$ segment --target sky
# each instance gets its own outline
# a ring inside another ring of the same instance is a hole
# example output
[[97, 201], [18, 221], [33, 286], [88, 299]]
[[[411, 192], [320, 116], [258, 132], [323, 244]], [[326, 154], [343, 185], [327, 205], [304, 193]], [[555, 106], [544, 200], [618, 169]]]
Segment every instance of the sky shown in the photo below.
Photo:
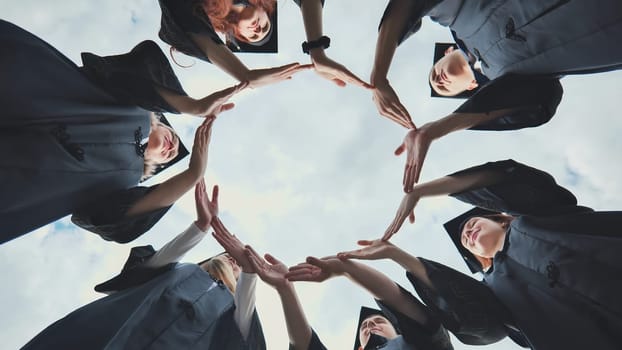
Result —
[[[356, 248], [356, 240], [379, 238], [392, 219], [402, 197], [401, 181], [404, 160], [392, 154], [406, 133], [404, 129], [379, 115], [367, 90], [351, 86], [341, 88], [307, 70], [282, 83], [243, 92], [231, 99], [237, 106], [219, 117], [213, 129], [206, 180], [209, 187], [220, 184], [221, 218], [230, 231], [260, 252], [269, 252], [291, 266], [310, 256], [323, 256]], [[432, 144], [420, 180], [426, 181], [484, 162], [511, 158], [546, 171], [576, 195], [580, 204], [599, 210], [620, 209], [622, 163], [617, 152], [622, 151], [622, 123], [616, 102], [622, 95], [620, 71], [586, 76], [570, 76], [563, 78], [564, 96], [555, 116], [548, 124], [535, 128], [504, 132], [463, 131], [448, 136]], [[130, 244], [120, 245], [73, 226], [67, 217], [0, 246], [0, 263], [3, 281], [0, 291], [0, 333], [3, 349], [19, 348], [49, 324], [102, 295], [94, 292], [92, 286], [119, 273], [131, 246], [151, 244], [158, 248], [195, 221], [194, 202], [192, 191], [178, 201], [154, 228]], [[161, 13], [155, 0], [45, 1], [38, 0], [0, 1], [0, 17], [35, 33], [79, 64], [82, 50], [102, 55], [125, 53], [142, 40], [153, 39], [168, 53], [168, 46], [157, 38]], [[422, 30], [399, 47], [388, 78], [417, 125], [446, 116], [461, 103], [460, 99], [430, 99], [427, 81], [434, 43], [451, 41], [450, 31], [425, 19]], [[387, 1], [344, 1], [327, 1], [324, 12], [324, 33], [332, 38], [327, 55], [368, 81], [373, 59], [377, 26]], [[296, 288], [311, 325], [330, 349], [351, 349], [360, 305], [374, 305], [370, 295], [342, 277], [321, 284], [297, 283]], [[391, 241], [414, 255], [436, 260], [466, 273], [466, 267], [440, 225], [469, 207], [447, 197], [423, 199], [417, 206], [417, 223], [405, 226]], [[293, 62], [309, 63], [299, 46], [306, 37], [298, 7], [291, 1], [279, 0], [279, 54], [240, 54], [241, 60], [251, 68], [273, 67]], [[191, 68], [173, 67], [187, 92], [197, 98], [236, 84], [235, 80], [208, 63], [176, 53], [177, 61]], [[257, 305], [269, 349], [285, 349], [288, 341], [278, 295], [267, 285], [258, 283]], [[201, 118], [185, 115], [171, 115], [169, 119], [189, 149]], [[222, 250], [209, 235], [183, 259], [193, 263]], [[412, 291], [403, 269], [388, 261], [369, 263]], [[152, 179], [150, 183], [160, 182], [187, 167], [188, 159]], [[480, 349], [519, 349], [509, 339]], [[475, 348], [452, 340], [456, 350]]]

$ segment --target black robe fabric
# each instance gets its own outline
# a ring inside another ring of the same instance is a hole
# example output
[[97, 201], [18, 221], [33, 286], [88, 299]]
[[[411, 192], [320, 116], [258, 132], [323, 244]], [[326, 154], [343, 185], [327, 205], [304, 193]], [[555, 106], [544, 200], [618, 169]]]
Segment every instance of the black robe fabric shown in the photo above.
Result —
[[[622, 35], [622, 3], [614, 0], [604, 2], [594, 7], [592, 2], [584, 0], [575, 1], [559, 0], [537, 1], [527, 4], [521, 2], [446, 0], [416, 0], [416, 4], [400, 36], [399, 44], [419, 30], [423, 16], [430, 16], [431, 20], [449, 28], [462, 47], [481, 61], [484, 73], [491, 81], [455, 111], [455, 113], [484, 113], [496, 110], [511, 108], [511, 112], [496, 119], [470, 128], [474, 130], [510, 130], [537, 126], [548, 122], [554, 114], [563, 94], [559, 77], [570, 74], [583, 74], [610, 71], [622, 68], [622, 47], [610, 43], [618, 42]], [[572, 26], [568, 26], [568, 18], [573, 18]], [[385, 13], [394, 5], [390, 2]]]
[[179, 264], [143, 284], [117, 292], [86, 305], [78, 309], [46, 328], [22, 348], [26, 350], [45, 349], [184, 349], [220, 350], [227, 349], [252, 350], [266, 350], [265, 341], [258, 315], [254, 313], [248, 338], [244, 341], [233, 317], [234, 306], [232, 294], [222, 282], [216, 282], [196, 264]]
[[0, 98], [3, 108], [0, 118], [0, 146], [8, 151], [0, 161], [0, 177], [2, 181], [2, 203], [0, 207], [0, 244], [79, 210], [82, 214], [74, 221], [93, 231], [108, 232], [102, 237], [122, 242], [129, 241], [148, 230], [169, 208], [164, 208], [131, 218], [125, 217], [125, 212], [133, 203], [152, 189], [144, 187], [126, 191], [137, 184], [142, 175], [144, 160], [138, 149], [140, 138], [149, 136], [150, 124], [150, 111], [178, 113], [160, 97], [156, 90], [157, 86], [186, 95], [162, 52], [154, 42], [146, 41], [138, 45], [127, 55], [100, 57], [89, 53], [83, 54], [84, 67], [79, 67], [47, 43], [24, 30], [8, 22], [0, 21], [0, 43], [9, 54], [0, 54]]
[[[504, 248], [494, 256], [492, 268], [485, 272], [483, 281], [479, 282], [440, 264], [422, 259], [434, 288], [418, 293], [426, 303], [434, 306], [442, 314], [448, 329], [461, 329], [466, 332], [469, 326], [467, 320], [473, 317], [503, 324], [514, 340], [537, 350], [558, 349], [619, 349], [622, 342], [622, 279], [619, 274], [622, 269], [622, 236], [619, 231], [622, 226], [622, 212], [599, 212], [577, 205], [576, 199], [569, 191], [558, 185], [548, 173], [509, 160], [485, 164], [450, 175], [456, 176], [483, 171], [495, 171], [501, 175], [501, 181], [493, 185], [453, 194], [458, 199], [485, 209], [508, 213], [516, 217], [508, 229]], [[414, 283], [418, 288], [427, 289], [420, 283]], [[473, 330], [474, 338], [478, 337], [478, 330]], [[468, 307], [471, 302], [478, 307]]]

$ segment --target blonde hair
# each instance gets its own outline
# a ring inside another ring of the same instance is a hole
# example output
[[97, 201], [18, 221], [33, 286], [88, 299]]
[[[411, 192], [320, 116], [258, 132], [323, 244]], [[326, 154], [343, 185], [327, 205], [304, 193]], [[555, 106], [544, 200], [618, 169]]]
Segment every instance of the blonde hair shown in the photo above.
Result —
[[221, 256], [217, 256], [201, 264], [200, 267], [206, 271], [214, 278], [223, 282], [227, 286], [231, 293], [235, 293], [236, 287], [237, 282], [230, 264], [222, 260]]

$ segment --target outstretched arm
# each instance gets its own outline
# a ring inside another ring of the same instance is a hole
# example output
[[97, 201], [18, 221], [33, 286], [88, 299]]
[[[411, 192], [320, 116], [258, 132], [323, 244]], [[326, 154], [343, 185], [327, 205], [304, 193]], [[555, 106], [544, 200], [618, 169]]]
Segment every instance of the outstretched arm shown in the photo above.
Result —
[[293, 281], [311, 281], [320, 282], [334, 276], [342, 275], [359, 285], [385, 304], [395, 309], [399, 309], [405, 315], [421, 324], [426, 324], [428, 321], [427, 311], [419, 304], [414, 302], [411, 296], [403, 292], [397, 284], [381, 272], [363, 264], [351, 260], [341, 259], [333, 256], [320, 259], [309, 257], [306, 262], [290, 268], [287, 278]]
[[263, 281], [275, 288], [280, 298], [284, 313], [290, 342], [290, 349], [301, 350], [307, 350], [311, 341], [312, 335], [312, 331], [299, 300], [293, 284], [284, 277], [289, 270], [284, 264], [269, 254], [264, 255], [265, 261], [251, 246], [246, 246], [245, 252], [257, 273]]
[[133, 204], [126, 213], [126, 216], [132, 216], [144, 213], [171, 205], [203, 178], [207, 163], [208, 149], [211, 136], [212, 125], [216, 117], [212, 116], [207, 118], [196, 131], [189, 167], [185, 170], [160, 184], [153, 190]]
[[[326, 54], [324, 48], [319, 47], [310, 50], [309, 52], [315, 71], [324, 78], [332, 81], [339, 86], [345, 86], [347, 83], [371, 89], [371, 85], [365, 82], [351, 72], [343, 65], [329, 58]], [[300, 4], [306, 35], [307, 41], [309, 42], [317, 40], [321, 38], [323, 34], [322, 14], [323, 8], [322, 9], [323, 2], [320, 0], [302, 0], [297, 2]]]
[[370, 78], [370, 83], [374, 86], [373, 93], [373, 100], [380, 114], [408, 129], [414, 129], [415, 126], [408, 111], [401, 103], [396, 93], [391, 86], [387, 77], [390, 66], [404, 29], [408, 23], [412, 12], [416, 5], [416, 1], [406, 0], [393, 0], [390, 5], [380, 28], [377, 40], [375, 54], [374, 63]]

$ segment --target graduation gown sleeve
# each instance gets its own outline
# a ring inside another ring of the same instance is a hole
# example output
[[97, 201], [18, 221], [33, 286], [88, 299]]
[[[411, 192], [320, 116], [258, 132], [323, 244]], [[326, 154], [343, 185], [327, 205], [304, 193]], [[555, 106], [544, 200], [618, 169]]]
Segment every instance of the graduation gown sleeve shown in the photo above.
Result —
[[71, 218], [72, 222], [82, 228], [100, 235], [103, 239], [113, 241], [120, 243], [126, 243], [135, 239], [147, 231], [169, 210], [171, 206], [165, 207], [148, 212], [133, 216], [127, 216], [126, 213], [129, 208], [141, 198], [157, 187], [157, 185], [150, 187], [145, 187], [139, 186], [124, 190], [119, 191], [108, 196], [90, 203], [74, 212]]
[[434, 287], [427, 286], [408, 271], [407, 277], [413, 285], [418, 295], [429, 308], [434, 315], [440, 319], [443, 326], [449, 330], [463, 343], [471, 345], [484, 345], [494, 343], [504, 338], [507, 334], [504, 324], [509, 318], [509, 313], [493, 294], [483, 283], [441, 264], [419, 258], [424, 265], [428, 276]]
[[473, 130], [512, 130], [538, 126], [549, 121], [555, 113], [563, 94], [563, 89], [557, 77], [553, 76], [536, 76], [507, 74], [492, 81], [482, 87], [453, 113], [486, 113], [492, 111], [504, 109], [511, 109], [511, 111], [495, 119], [469, 128]]
[[[428, 312], [428, 323], [422, 324], [399, 311], [399, 309], [389, 306], [380, 300], [376, 299], [377, 304], [383, 313], [399, 331], [405, 343], [412, 345], [415, 349], [444, 350], [449, 350], [453, 349], [447, 332], [434, 314]], [[409, 292], [402, 287], [398, 285], [402, 293], [408, 296], [412, 303], [419, 305], [419, 307], [425, 310], [430, 310], [418, 300]]]
[[[327, 349], [321, 341], [318, 336], [316, 332], [312, 329], [312, 333], [310, 342], [308, 347], [307, 350], [325, 350]], [[288, 349], [290, 350], [294, 350], [294, 348], [292, 344], [290, 344]]]
[[187, 96], [169, 63], [157, 44], [147, 39], [136, 46], [128, 54], [101, 57], [91, 53], [82, 53], [82, 58], [84, 65], [81, 69], [88, 77], [118, 100], [131, 105], [135, 105], [154, 112], [161, 112], [180, 113], [161, 97], [156, 88], [164, 88], [183, 96]]
[[158, 34], [161, 39], [177, 50], [187, 55], [198, 58], [206, 62], [210, 62], [206, 54], [192, 39], [191, 34], [197, 34], [209, 37], [213, 41], [218, 44], [224, 44], [215, 31], [209, 19], [205, 14], [201, 6], [200, 1], [194, 0], [160, 0], [159, 2], [162, 13], [161, 18], [161, 27]]
[[[421, 28], [421, 19], [436, 5], [442, 1], [440, 0], [412, 0], [416, 3], [410, 14], [408, 21], [402, 30], [398, 41], [398, 45], [407, 39]], [[387, 16], [389, 12], [395, 4], [395, 1], [390, 1], [385, 10], [383, 14], [379, 26], [379, 30], [383, 24], [385, 20], [390, 20]]]
[[514, 216], [525, 215], [543, 216], [550, 215], [588, 212], [592, 209], [577, 206], [577, 201], [574, 195], [566, 189], [557, 184], [552, 176], [545, 172], [511, 160], [491, 162], [454, 173], [448, 176], [459, 176], [484, 171], [493, 171], [499, 174], [500, 180], [495, 184], [452, 194], [455, 198], [478, 207], [494, 211], [507, 213]]

